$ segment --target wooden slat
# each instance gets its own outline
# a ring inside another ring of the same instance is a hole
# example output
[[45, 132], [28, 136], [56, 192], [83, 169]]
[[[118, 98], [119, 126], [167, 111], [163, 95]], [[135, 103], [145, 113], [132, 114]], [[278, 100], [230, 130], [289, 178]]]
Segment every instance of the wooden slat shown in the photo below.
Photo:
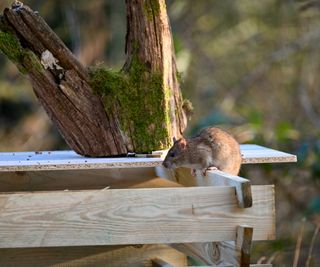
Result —
[[155, 189], [121, 189], [72, 192], [57, 192], [0, 194], [0, 248], [24, 247], [105, 245], [200, 242], [231, 240], [235, 240], [236, 232], [236, 226], [240, 224], [248, 224], [255, 228], [253, 240], [264, 240], [273, 239], [275, 235], [274, 192], [273, 186], [253, 186], [253, 207], [246, 209], [238, 209], [234, 188], [230, 187], [159, 188]]
[[137, 248], [132, 246], [99, 246], [77, 247], [63, 247], [41, 248], [22, 248], [0, 249], [0, 266], [9, 267], [41, 267], [45, 266], [68, 267], [88, 266], [101, 267], [152, 267], [152, 263], [151, 260], [157, 257], [171, 264], [176, 267], [183, 267], [187, 266], [186, 256], [166, 245], [145, 245], [141, 248]]
[[[12, 152], [0, 153], [0, 171], [26, 171], [49, 170], [60, 170], [83, 169], [95, 169], [116, 168], [151, 167], [161, 166], [163, 159], [159, 158], [140, 158], [136, 157], [118, 158], [89, 158], [81, 156], [72, 151], [47, 151], [45, 152]], [[296, 156], [286, 153], [255, 145], [241, 145], [241, 152], [243, 156], [243, 163], [261, 163], [284, 162], [296, 162]]]
[[145, 182], [156, 177], [156, 174], [154, 168], [121, 168], [123, 169], [74, 170], [59, 170], [16, 172], [0, 172], [0, 188], [1, 192], [28, 191], [40, 191], [63, 190], [78, 190], [101, 189], [109, 186], [111, 189], [131, 187], [131, 186]]
[[206, 186], [231, 186], [235, 187], [238, 203], [240, 208], [247, 208], [252, 206], [252, 201], [251, 182], [247, 179], [238, 176], [232, 175], [219, 171], [208, 171], [206, 175], [207, 176], [202, 176], [199, 172], [198, 175], [200, 175], [199, 179], [202, 180], [202, 184]]
[[156, 173], [157, 175], [166, 179], [172, 180], [181, 184], [188, 187], [189, 186], [231, 186], [235, 187], [239, 207], [243, 208], [252, 207], [252, 201], [251, 184], [249, 180], [241, 177], [228, 174], [217, 170], [215, 171], [207, 171], [206, 176], [202, 176], [201, 171], [196, 171], [196, 176], [191, 175], [190, 169], [186, 168], [180, 168], [174, 171], [166, 169], [163, 167], [156, 167]]
[[253, 232], [253, 228], [249, 226], [241, 225], [237, 227], [236, 247], [239, 254], [240, 267], [249, 267], [250, 265], [251, 249]]

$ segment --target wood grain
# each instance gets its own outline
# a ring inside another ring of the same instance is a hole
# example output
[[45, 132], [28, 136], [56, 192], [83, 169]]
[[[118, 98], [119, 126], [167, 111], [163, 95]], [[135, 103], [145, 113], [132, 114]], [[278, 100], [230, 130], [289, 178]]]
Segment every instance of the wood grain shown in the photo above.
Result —
[[0, 266], [11, 267], [41, 267], [45, 266], [66, 267], [92, 266], [99, 267], [129, 267], [152, 267], [152, 263], [151, 260], [157, 257], [171, 264], [176, 267], [183, 267], [187, 266], [186, 256], [166, 245], [145, 245], [140, 248], [138, 248], [131, 246], [104, 246], [72, 247], [31, 248], [0, 249]]
[[239, 209], [238, 207], [234, 188], [230, 187], [165, 188], [151, 189], [129, 189], [95, 190], [75, 192], [57, 192], [0, 194], [0, 248], [21, 247], [68, 246], [101, 245], [142, 244], [200, 242], [231, 240], [235, 240], [236, 232], [236, 226], [240, 224], [248, 224], [255, 228], [253, 240], [266, 240], [273, 239], [275, 234], [274, 193], [274, 186], [255, 186], [251, 189], [253, 193], [253, 208]]
[[[95, 169], [118, 168], [151, 167], [156, 167], [162, 165], [163, 158], [137, 158], [127, 157], [105, 158], [90, 158], [81, 156], [72, 151], [45, 151], [41, 152], [4, 152], [0, 153], [0, 171], [28, 171], [51, 170], [62, 170], [85, 169]], [[296, 162], [296, 156], [286, 153], [255, 145], [241, 145], [241, 152], [243, 156], [243, 163], [266, 163], [289, 162]], [[163, 155], [165, 157], [165, 151]]]

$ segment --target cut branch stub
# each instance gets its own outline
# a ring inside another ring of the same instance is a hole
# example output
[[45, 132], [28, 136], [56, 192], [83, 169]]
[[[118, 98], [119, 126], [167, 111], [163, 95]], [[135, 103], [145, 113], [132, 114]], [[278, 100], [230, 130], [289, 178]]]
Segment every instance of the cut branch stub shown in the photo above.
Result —
[[[126, 154], [127, 150], [116, 118], [107, 116], [102, 102], [100, 98], [94, 94], [88, 83], [88, 74], [86, 70], [40, 16], [24, 5], [18, 8], [6, 8], [1, 18], [0, 31], [0, 49], [18, 66], [19, 70], [29, 75], [34, 91], [40, 102], [70, 147], [80, 154], [91, 156], [106, 156]], [[56, 65], [44, 65], [42, 55], [50, 53]]]

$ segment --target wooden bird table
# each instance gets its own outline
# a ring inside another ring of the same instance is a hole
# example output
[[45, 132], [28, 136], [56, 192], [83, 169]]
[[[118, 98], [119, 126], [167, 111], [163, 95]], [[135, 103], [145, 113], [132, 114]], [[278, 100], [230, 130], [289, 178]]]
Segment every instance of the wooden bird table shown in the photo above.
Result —
[[[44, 152], [20, 152], [0, 153], [0, 266], [43, 266], [47, 265], [70, 266], [187, 266], [186, 255], [190, 256], [206, 265], [215, 266], [249, 266], [251, 242], [257, 240], [269, 240], [275, 238], [275, 204], [273, 185], [253, 186], [249, 180], [217, 171], [209, 171], [205, 177], [199, 174], [195, 177], [190, 176], [190, 170], [182, 169], [175, 172], [161, 168], [163, 157], [90, 158], [83, 157], [71, 151], [46, 151]], [[256, 145], [240, 145], [244, 164], [259, 163], [296, 162], [296, 156]]]

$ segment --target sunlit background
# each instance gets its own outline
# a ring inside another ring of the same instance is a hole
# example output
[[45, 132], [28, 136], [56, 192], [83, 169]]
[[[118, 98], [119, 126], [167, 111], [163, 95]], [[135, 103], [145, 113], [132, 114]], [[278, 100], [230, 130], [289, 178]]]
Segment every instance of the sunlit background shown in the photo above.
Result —
[[[252, 262], [271, 262], [276, 266], [292, 266], [298, 236], [303, 237], [298, 266], [305, 266], [313, 236], [316, 242], [309, 266], [320, 266], [320, 236], [313, 235], [320, 224], [320, 73], [320, 0], [299, 0], [211, 0], [171, 0], [166, 3], [171, 22], [178, 66], [181, 73], [183, 95], [191, 100], [194, 106], [194, 116], [188, 127], [186, 135], [191, 135], [207, 125], [221, 125], [230, 129], [241, 143], [253, 143], [297, 154], [298, 164], [268, 164], [256, 166], [243, 166], [241, 176], [251, 179], [254, 184], [276, 184], [277, 223], [277, 241], [254, 243]], [[88, 66], [103, 62], [114, 69], [120, 69], [125, 60], [124, 49], [126, 22], [124, 1], [83, 0], [45, 1], [23, 1], [42, 15], [47, 22], [84, 64]], [[27, 77], [20, 75], [16, 67], [0, 53], [0, 151], [18, 151], [67, 149], [66, 145], [35, 98]], [[1, 11], [13, 1], [2, 1], [0, 5]]]

